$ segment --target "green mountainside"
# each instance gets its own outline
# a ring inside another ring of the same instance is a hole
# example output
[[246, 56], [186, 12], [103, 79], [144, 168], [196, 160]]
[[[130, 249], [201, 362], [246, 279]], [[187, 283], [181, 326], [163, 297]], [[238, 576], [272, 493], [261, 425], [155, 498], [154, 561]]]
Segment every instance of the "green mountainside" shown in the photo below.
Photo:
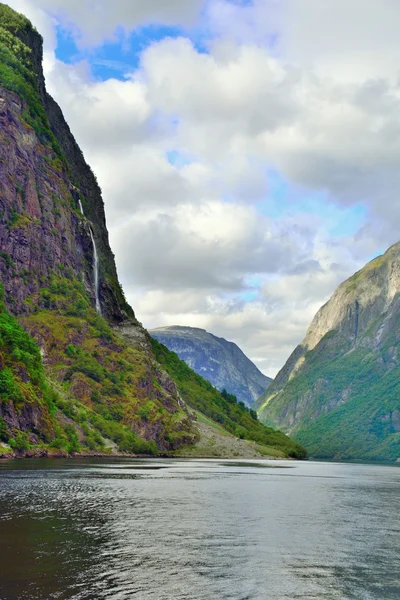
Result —
[[259, 416], [264, 423], [281, 428], [307, 447], [311, 456], [324, 458], [398, 460], [400, 456], [400, 244], [395, 244], [383, 255], [372, 261], [338, 288], [328, 303], [320, 309], [309, 328], [306, 338], [296, 349], [258, 404]]
[[224, 391], [220, 392], [206, 380], [192, 370], [173, 352], [153, 338], [152, 345], [157, 360], [177, 384], [181, 396], [190, 407], [200, 412], [222, 426], [229, 432], [240, 438], [254, 441], [263, 446], [271, 446], [283, 451], [285, 455], [297, 458], [306, 458], [306, 451], [302, 446], [289, 438], [281, 432], [264, 426], [258, 419], [255, 411], [245, 406], [243, 402], [238, 403], [235, 396]]
[[[82, 451], [108, 453], [115, 448], [122, 452], [153, 454], [159, 452], [155, 441], [146, 441], [134, 433], [134, 429], [123, 422], [125, 397], [117, 403], [104, 396], [95, 395], [98, 388], [93, 388], [97, 381], [110, 384], [106, 376], [112, 377], [112, 371], [107, 371], [83, 349], [69, 345], [58, 351], [66, 357], [57, 363], [58, 370], [69, 366], [65, 386], [55, 384], [55, 380], [48, 377], [50, 373], [43, 365], [41, 348], [13, 316], [8, 314], [1, 304], [0, 323], [0, 399], [0, 454], [8, 454], [12, 451], [21, 452], [37, 456], [51, 454], [55, 455]], [[93, 385], [92, 402], [80, 402], [78, 393], [69, 396], [68, 389], [75, 374], [75, 385], [80, 383], [90, 391], [90, 381]], [[37, 322], [49, 322], [49, 315], [41, 311], [37, 316]], [[67, 326], [72, 331], [80, 323], [71, 319]], [[75, 360], [67, 357], [75, 354], [79, 357]], [[103, 336], [106, 330], [102, 322], [101, 327]], [[57, 322], [50, 327], [54, 329], [61, 323]], [[134, 361], [129, 365], [131, 372]], [[93, 339], [99, 338], [94, 332]], [[113, 335], [109, 329], [109, 337]]]
[[[168, 453], [196, 444], [200, 435], [200, 427], [195, 415], [183, 399], [173, 379], [156, 360], [149, 335], [136, 320], [119, 284], [113, 255], [109, 245], [103, 202], [100, 189], [56, 103], [46, 92], [42, 68], [42, 39], [25, 17], [0, 4], [0, 280], [2, 292], [0, 307], [0, 454], [23, 456], [64, 455], [74, 453]], [[218, 416], [231, 431], [231, 422], [241, 426], [239, 436], [251, 439], [253, 429], [261, 437], [273, 434], [247, 414], [235, 420], [232, 416], [243, 409], [231, 398], [228, 405], [219, 407]], [[276, 434], [279, 448], [287, 440], [284, 455], [292, 453], [292, 444], [283, 434]], [[180, 381], [183, 394], [195, 374], [188, 368], [186, 381]], [[196, 401], [208, 407], [200, 385]]]

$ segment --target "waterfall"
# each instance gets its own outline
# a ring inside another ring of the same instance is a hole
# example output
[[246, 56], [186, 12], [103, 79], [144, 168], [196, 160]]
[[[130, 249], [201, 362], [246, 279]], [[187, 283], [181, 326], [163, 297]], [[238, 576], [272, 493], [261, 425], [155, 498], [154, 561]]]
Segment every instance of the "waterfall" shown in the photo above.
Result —
[[[96, 310], [99, 315], [101, 315], [101, 305], [99, 297], [99, 265], [98, 254], [93, 232], [91, 225], [89, 223], [89, 230], [93, 248], [93, 253], [94, 261], [93, 266], [94, 274], [95, 296]], [[79, 198], [79, 208], [84, 218], [85, 216], [81, 200]]]
[[94, 261], [94, 275], [95, 291], [96, 309], [97, 313], [101, 315], [101, 306], [99, 296], [99, 265], [97, 249], [93, 233], [91, 226], [89, 226], [89, 229], [93, 247]]

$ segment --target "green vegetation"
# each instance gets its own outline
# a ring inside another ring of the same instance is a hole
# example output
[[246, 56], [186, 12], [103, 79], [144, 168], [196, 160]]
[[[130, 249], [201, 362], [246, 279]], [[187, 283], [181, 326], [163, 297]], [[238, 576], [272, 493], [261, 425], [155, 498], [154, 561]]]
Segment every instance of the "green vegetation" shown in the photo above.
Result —
[[61, 149], [50, 128], [45, 110], [41, 101], [39, 93], [37, 78], [32, 66], [31, 59], [32, 50], [22, 41], [29, 32], [33, 31], [32, 25], [24, 16], [17, 13], [5, 5], [0, 4], [0, 85], [16, 93], [26, 102], [27, 108], [23, 114], [24, 122], [35, 131], [40, 141], [46, 146], [51, 147], [57, 157], [65, 164]]
[[30, 22], [24, 15], [17, 12], [9, 7], [8, 5], [0, 3], [0, 19], [1, 27], [5, 30], [11, 32], [12, 34], [27, 33], [34, 30], [33, 26]]
[[[13, 409], [18, 413], [28, 405], [40, 412], [42, 421], [40, 434], [42, 442], [50, 442], [53, 432], [54, 394], [49, 386], [46, 378], [39, 348], [32, 338], [21, 326], [16, 319], [7, 312], [4, 303], [4, 292], [0, 283], [0, 416], [6, 405], [12, 405]], [[7, 442], [17, 450], [25, 448], [29, 442], [26, 434], [17, 429], [11, 430], [7, 427], [5, 420], [1, 416], [0, 421], [0, 440]]]
[[[400, 415], [399, 408], [400, 386], [400, 365], [393, 362], [392, 358], [398, 347], [397, 333], [394, 329], [380, 351], [381, 360], [365, 346], [351, 350], [350, 343], [336, 332], [330, 332], [321, 341], [314, 350], [308, 353], [306, 361], [301, 369], [277, 395], [268, 407], [261, 407], [260, 418], [271, 424], [278, 422], [280, 413], [291, 403], [299, 402], [308, 394], [307, 410], [302, 414], [301, 421], [292, 436], [306, 446], [311, 456], [321, 458], [395, 460], [400, 457]], [[322, 414], [319, 418], [315, 418], [315, 414]]]
[[207, 381], [192, 371], [175, 353], [170, 351], [156, 340], [152, 339], [153, 350], [158, 361], [177, 384], [183, 398], [189, 406], [207, 416], [232, 434], [239, 438], [254, 441], [258, 444], [265, 446], [270, 446], [281, 451], [287, 456], [299, 458], [306, 458], [306, 452], [302, 446], [289, 438], [281, 432], [265, 426], [257, 420], [255, 413], [236, 401], [236, 397], [226, 392], [221, 393], [217, 390]]
[[[39, 310], [33, 315], [22, 320], [25, 328], [5, 310], [2, 287], [0, 301], [0, 440], [8, 444], [12, 450], [27, 451], [35, 448], [52, 449], [68, 453], [91, 451], [107, 452], [106, 439], [114, 444], [116, 450], [127, 453], [154, 454], [158, 452], [156, 442], [143, 440], [136, 431], [143, 420], [160, 431], [160, 443], [172, 447], [181, 442], [182, 436], [195, 440], [195, 436], [187, 422], [187, 415], [178, 409], [173, 414], [166, 412], [158, 397], [150, 404], [149, 399], [139, 392], [139, 384], [145, 380], [151, 365], [144, 364], [143, 356], [126, 346], [93, 310], [80, 283], [51, 278], [48, 288], [43, 288], [40, 302], [50, 302], [53, 310]], [[27, 330], [45, 337], [48, 343], [49, 372], [45, 372], [39, 347]], [[9, 428], [4, 417], [11, 409], [23, 429]], [[62, 316], [66, 305], [71, 316]], [[70, 336], [77, 344], [67, 343]]]
[[[103, 417], [94, 410], [73, 398], [66, 399], [59, 393], [57, 400], [57, 406], [68, 419], [78, 426], [78, 430], [85, 438], [85, 445], [87, 449], [106, 453], [111, 451], [111, 445], [106, 446], [106, 440], [113, 442], [119, 451], [131, 454], [139, 454], [154, 455], [159, 452], [155, 441], [147, 441], [140, 438], [126, 425], [116, 422], [110, 418]], [[76, 452], [80, 450], [76, 426], [66, 425], [67, 440], [58, 438], [51, 445], [56, 448], [65, 449], [69, 452]]]
[[6, 252], [2, 251], [0, 251], [0, 258], [3, 259], [4, 262], [8, 268], [12, 268], [14, 266], [14, 262], [10, 255]]
[[[0, 283], [0, 359], [2, 367], [0, 371], [0, 395], [2, 402], [15, 401], [22, 401], [35, 397], [38, 392], [45, 392], [45, 376], [39, 347], [20, 325], [16, 318], [7, 313], [4, 303], [4, 292]], [[18, 369], [18, 376], [15, 374]]]
[[[128, 346], [93, 309], [82, 284], [78, 280], [53, 275], [41, 290], [35, 312], [20, 320], [35, 338], [45, 340], [49, 375], [53, 381], [58, 381], [63, 395], [73, 398], [91, 410], [90, 424], [116, 443], [121, 450], [132, 452], [139, 447], [142, 433], [155, 437], [161, 450], [171, 450], [197, 439], [197, 434], [186, 412], [181, 409], [177, 400], [167, 395], [158, 381], [159, 368], [147, 355]], [[154, 453], [155, 444], [144, 446], [146, 453]]]

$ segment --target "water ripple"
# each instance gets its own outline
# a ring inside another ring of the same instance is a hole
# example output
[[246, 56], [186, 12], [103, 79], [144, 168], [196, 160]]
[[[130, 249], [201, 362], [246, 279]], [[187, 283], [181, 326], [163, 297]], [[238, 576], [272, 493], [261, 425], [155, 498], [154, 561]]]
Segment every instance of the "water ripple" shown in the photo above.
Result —
[[0, 464], [0, 600], [151, 600], [322, 600], [382, 600], [399, 598], [400, 540], [399, 469], [395, 467], [310, 463], [146, 460], [126, 461], [83, 460], [79, 461], [9, 461]]

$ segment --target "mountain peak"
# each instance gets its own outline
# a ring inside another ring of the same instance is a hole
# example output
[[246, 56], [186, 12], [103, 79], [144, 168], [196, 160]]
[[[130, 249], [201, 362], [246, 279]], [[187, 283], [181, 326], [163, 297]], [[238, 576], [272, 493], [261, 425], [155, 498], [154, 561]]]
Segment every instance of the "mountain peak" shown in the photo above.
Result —
[[4, 3], [0, 3], [0, 18], [1, 28], [6, 29], [12, 33], [17, 35], [22, 32], [25, 33], [33, 31], [36, 31], [29, 19], [24, 15], [16, 11]]
[[[0, 116], [3, 135], [11, 141], [1, 149], [0, 180], [2, 191], [0, 202], [3, 218], [0, 228], [2, 252], [5, 257], [13, 256], [16, 245], [26, 250], [18, 252], [12, 268], [0, 263], [0, 275], [5, 288], [8, 307], [14, 314], [29, 312], [31, 305], [27, 299], [44, 286], [50, 275], [63, 277], [68, 270], [81, 280], [92, 296], [93, 302], [106, 317], [115, 322], [134, 319], [133, 311], [125, 300], [117, 275], [114, 258], [109, 243], [102, 194], [96, 178], [84, 158], [57, 104], [46, 91], [42, 67], [43, 48], [42, 39], [29, 20], [4, 4], [0, 4], [0, 85], [1, 89]], [[25, 273], [27, 266], [37, 275], [29, 281], [20, 274]]]

